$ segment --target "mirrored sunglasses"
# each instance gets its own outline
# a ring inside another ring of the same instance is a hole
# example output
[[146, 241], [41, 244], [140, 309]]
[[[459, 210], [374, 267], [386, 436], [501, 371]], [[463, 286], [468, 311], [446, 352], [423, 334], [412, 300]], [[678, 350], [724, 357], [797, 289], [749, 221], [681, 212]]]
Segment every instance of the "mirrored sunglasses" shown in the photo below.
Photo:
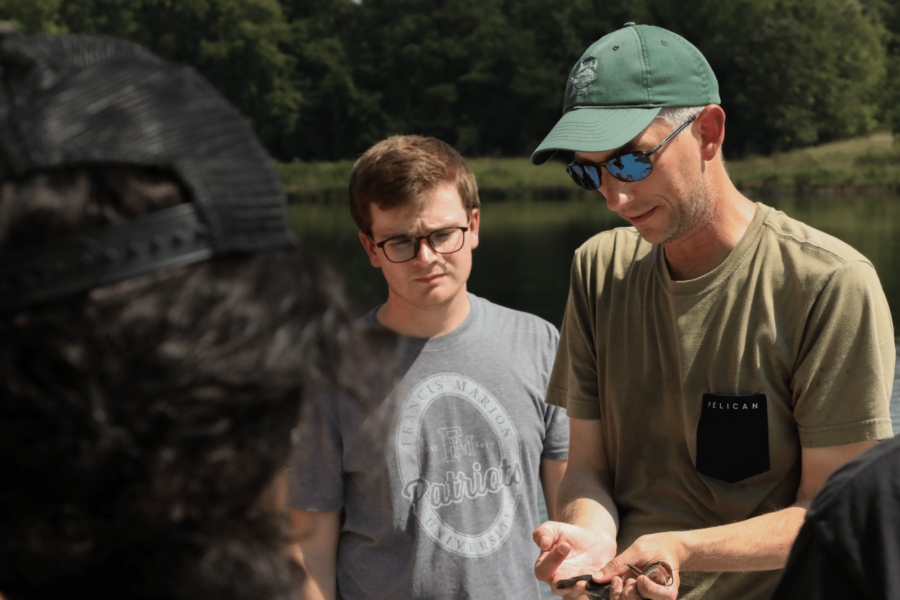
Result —
[[632, 182], [639, 181], [649, 176], [653, 171], [650, 156], [656, 152], [688, 126], [695, 119], [697, 114], [688, 119], [677, 128], [667, 137], [649, 152], [638, 151], [621, 154], [601, 163], [595, 163], [581, 164], [574, 161], [567, 166], [567, 172], [576, 184], [584, 189], [592, 191], [597, 190], [600, 185], [601, 173], [600, 169], [605, 166], [608, 172], [617, 179], [624, 182]]

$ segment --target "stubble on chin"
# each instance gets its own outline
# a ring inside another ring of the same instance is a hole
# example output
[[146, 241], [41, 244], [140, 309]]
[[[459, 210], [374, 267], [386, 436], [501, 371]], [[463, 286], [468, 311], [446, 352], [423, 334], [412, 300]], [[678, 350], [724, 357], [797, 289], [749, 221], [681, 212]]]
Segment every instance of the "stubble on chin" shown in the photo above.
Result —
[[670, 243], [697, 229], [704, 227], [709, 230], [712, 226], [713, 215], [716, 203], [716, 199], [711, 192], [711, 187], [704, 178], [698, 177], [693, 181], [691, 186], [684, 195], [685, 200], [672, 208], [668, 225], [662, 244]]

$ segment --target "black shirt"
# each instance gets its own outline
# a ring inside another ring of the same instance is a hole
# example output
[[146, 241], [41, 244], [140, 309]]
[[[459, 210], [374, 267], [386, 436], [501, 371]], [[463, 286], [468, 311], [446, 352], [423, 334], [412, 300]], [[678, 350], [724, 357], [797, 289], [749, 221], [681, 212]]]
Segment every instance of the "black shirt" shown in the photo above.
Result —
[[771, 600], [828, 599], [877, 599], [900, 598], [900, 437], [882, 442], [836, 471], [813, 501], [790, 555], [781, 579]]

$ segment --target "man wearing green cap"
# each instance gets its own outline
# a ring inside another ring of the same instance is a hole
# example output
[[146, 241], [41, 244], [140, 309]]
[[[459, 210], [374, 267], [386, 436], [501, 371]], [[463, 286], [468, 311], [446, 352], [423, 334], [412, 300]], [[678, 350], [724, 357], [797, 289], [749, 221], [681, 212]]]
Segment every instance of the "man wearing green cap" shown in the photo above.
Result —
[[547, 401], [567, 408], [571, 421], [569, 464], [557, 498], [562, 522], [546, 522], [533, 535], [541, 551], [534, 573], [561, 594], [578, 596], [609, 581], [611, 598], [766, 598], [770, 595], [813, 497], [836, 468], [881, 439], [892, 437], [888, 408], [895, 362], [894, 334], [888, 306], [872, 263], [848, 245], [741, 195], [728, 178], [720, 151], [725, 131], [716, 78], [701, 53], [682, 37], [657, 27], [630, 24], [592, 44], [575, 66], [567, 83], [563, 116], [531, 158], [538, 165], [558, 151], [575, 155], [567, 170], [578, 185], [602, 193], [609, 207], [633, 225], [595, 235], [575, 253], [568, 304]]

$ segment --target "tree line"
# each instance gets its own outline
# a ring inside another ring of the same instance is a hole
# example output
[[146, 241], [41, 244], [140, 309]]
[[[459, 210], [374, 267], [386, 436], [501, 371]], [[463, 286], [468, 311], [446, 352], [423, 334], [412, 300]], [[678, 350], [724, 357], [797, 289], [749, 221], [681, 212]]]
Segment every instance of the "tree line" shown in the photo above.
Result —
[[704, 53], [718, 77], [727, 120], [726, 156], [773, 152], [886, 129], [900, 129], [900, 0], [628, 0], [358, 0], [0, 0], [0, 19], [13, 20], [26, 32], [106, 34], [132, 40], [175, 62], [195, 67], [250, 118], [271, 155], [280, 160], [320, 161], [353, 158], [384, 136], [400, 133], [428, 134], [446, 140], [468, 156], [527, 156], [561, 115], [563, 89], [569, 70], [588, 45], [628, 21], [661, 26], [687, 38]]

